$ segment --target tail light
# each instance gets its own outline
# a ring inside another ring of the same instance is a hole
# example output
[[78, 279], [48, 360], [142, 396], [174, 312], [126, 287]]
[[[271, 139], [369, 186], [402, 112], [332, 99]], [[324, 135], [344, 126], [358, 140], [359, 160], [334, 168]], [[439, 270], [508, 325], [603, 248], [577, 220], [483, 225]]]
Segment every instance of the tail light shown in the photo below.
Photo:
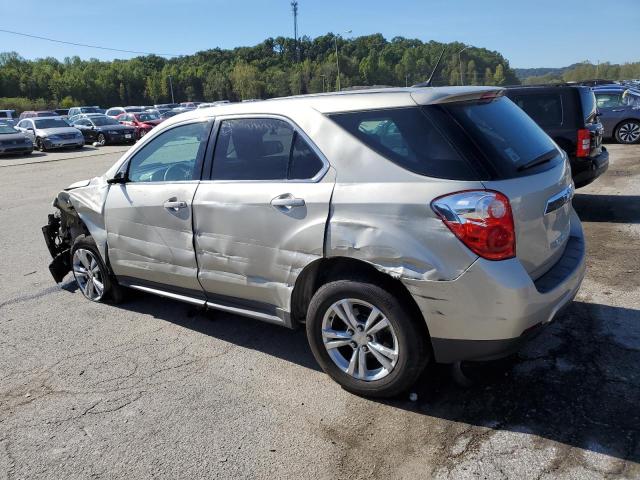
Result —
[[499, 192], [484, 190], [473, 190], [455, 193], [439, 197], [432, 201], [431, 206], [434, 211], [451, 231], [472, 251], [485, 259], [494, 260], [501, 260], [515, 257], [515, 232], [511, 207], [508, 198]]
[[589, 129], [579, 129], [577, 135], [577, 146], [576, 157], [586, 157], [590, 154], [591, 140], [591, 135]]

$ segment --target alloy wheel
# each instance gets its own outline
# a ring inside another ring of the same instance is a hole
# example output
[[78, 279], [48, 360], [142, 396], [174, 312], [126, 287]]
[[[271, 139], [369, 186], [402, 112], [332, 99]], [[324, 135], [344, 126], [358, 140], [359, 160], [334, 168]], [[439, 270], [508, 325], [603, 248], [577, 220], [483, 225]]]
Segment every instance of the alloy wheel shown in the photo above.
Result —
[[106, 138], [104, 134], [99, 134], [97, 140], [98, 143], [102, 146], [104, 146], [106, 143]]
[[98, 260], [93, 252], [87, 249], [79, 248], [73, 253], [72, 263], [73, 273], [77, 283], [84, 296], [93, 301], [99, 301], [102, 297], [104, 293], [104, 278]]
[[633, 122], [627, 122], [620, 126], [618, 130], [618, 136], [620, 141], [626, 144], [634, 143], [640, 139], [640, 124]]
[[372, 304], [358, 299], [349, 298], [340, 300], [330, 306], [323, 317], [322, 328], [322, 337], [325, 348], [329, 356], [338, 368], [355, 379], [366, 381], [380, 380], [390, 374], [396, 365], [399, 355], [398, 341], [392, 324], [382, 312]]

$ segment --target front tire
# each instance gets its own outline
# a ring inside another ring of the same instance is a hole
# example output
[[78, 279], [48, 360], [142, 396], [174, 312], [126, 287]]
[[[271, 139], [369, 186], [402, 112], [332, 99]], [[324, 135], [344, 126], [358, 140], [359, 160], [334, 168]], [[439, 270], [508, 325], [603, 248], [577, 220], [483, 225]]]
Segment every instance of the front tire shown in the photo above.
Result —
[[42, 139], [38, 138], [36, 138], [36, 142], [35, 143], [36, 149], [40, 151], [41, 152], [45, 152], [46, 150], [46, 148]]
[[107, 141], [105, 135], [101, 133], [100, 133], [97, 138], [97, 142], [102, 146], [106, 145]]
[[91, 236], [81, 235], [75, 239], [71, 252], [71, 256], [72, 272], [80, 290], [86, 298], [92, 301], [97, 302], [103, 301], [110, 293], [112, 284], [108, 271], [101, 258], [94, 240]]
[[615, 138], [618, 143], [625, 144], [635, 144], [640, 142], [640, 122], [633, 120], [628, 120], [623, 122], [616, 127], [615, 134]]
[[424, 331], [408, 309], [394, 296], [376, 284], [365, 281], [339, 280], [324, 285], [316, 292], [309, 306], [306, 323], [307, 337], [314, 356], [324, 371], [345, 389], [356, 394], [380, 398], [396, 396], [404, 392], [414, 384], [429, 360], [429, 354]]

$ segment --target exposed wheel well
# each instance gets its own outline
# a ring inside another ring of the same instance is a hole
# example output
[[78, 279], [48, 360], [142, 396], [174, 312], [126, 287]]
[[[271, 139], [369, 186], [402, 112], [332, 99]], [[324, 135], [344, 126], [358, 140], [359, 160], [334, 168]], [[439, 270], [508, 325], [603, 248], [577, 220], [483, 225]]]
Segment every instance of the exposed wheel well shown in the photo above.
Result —
[[425, 338], [429, 338], [428, 328], [421, 311], [410, 293], [402, 282], [380, 271], [367, 262], [346, 257], [335, 257], [331, 258], [324, 258], [314, 261], [305, 268], [298, 277], [292, 293], [291, 306], [292, 318], [294, 322], [305, 323], [306, 315], [309, 304], [316, 291], [323, 285], [331, 281], [348, 279], [357, 280], [364, 280], [372, 282], [397, 296], [419, 322], [425, 333]]

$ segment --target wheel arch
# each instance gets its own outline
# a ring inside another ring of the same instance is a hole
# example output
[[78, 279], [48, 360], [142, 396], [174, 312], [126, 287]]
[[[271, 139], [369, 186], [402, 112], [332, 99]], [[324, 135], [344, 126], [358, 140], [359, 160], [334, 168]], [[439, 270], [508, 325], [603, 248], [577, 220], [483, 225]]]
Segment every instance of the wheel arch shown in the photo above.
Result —
[[297, 278], [291, 296], [291, 315], [293, 323], [305, 323], [306, 315], [309, 304], [316, 291], [323, 285], [331, 281], [348, 279], [372, 281], [397, 296], [419, 322], [425, 336], [430, 345], [430, 337], [427, 322], [417, 304], [404, 284], [398, 279], [377, 269], [374, 264], [362, 260], [341, 256], [317, 259], [306, 266]]

